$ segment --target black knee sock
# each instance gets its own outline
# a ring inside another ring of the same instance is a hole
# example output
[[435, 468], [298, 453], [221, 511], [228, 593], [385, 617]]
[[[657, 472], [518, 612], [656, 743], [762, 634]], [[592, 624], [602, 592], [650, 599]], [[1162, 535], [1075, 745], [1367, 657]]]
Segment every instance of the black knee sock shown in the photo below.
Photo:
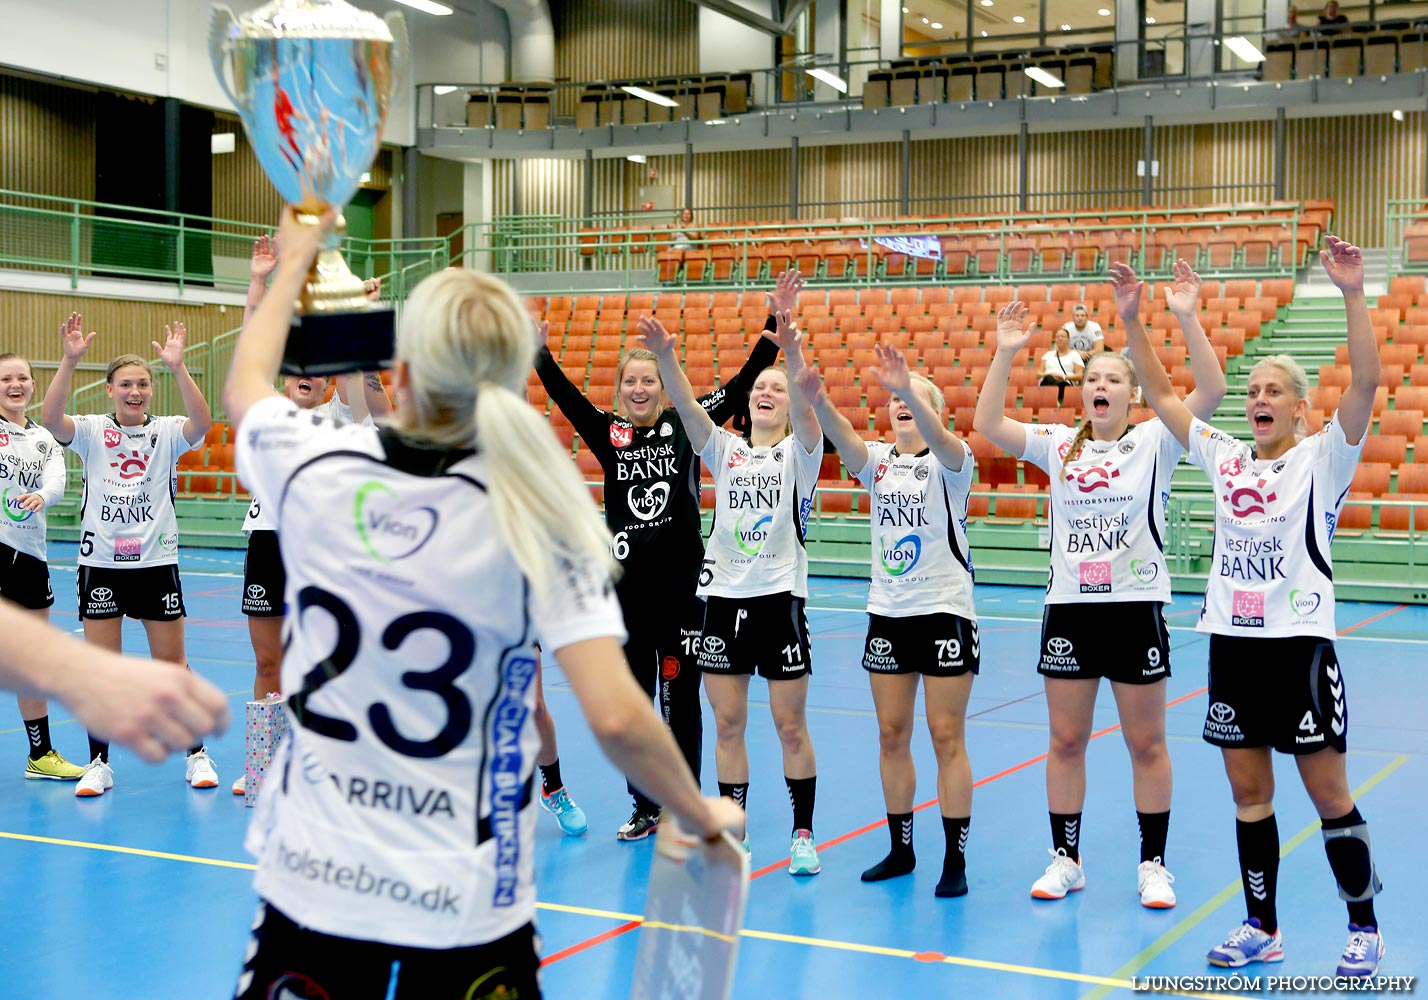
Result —
[[1159, 860], [1164, 864], [1170, 812], [1168, 811], [1157, 813], [1146, 813], [1137, 811], [1141, 840], [1141, 853], [1140, 858], [1142, 862]]
[[947, 898], [965, 895], [968, 891], [965, 874], [966, 867], [965, 856], [966, 846], [970, 825], [970, 817], [950, 817], [943, 816], [942, 821], [946, 842], [942, 875], [935, 890], [935, 897]]
[[1236, 838], [1248, 916], [1258, 919], [1261, 929], [1272, 935], [1277, 928], [1276, 895], [1280, 845], [1276, 819], [1273, 814], [1263, 820], [1252, 822], [1236, 820]]
[[52, 750], [48, 715], [33, 719], [23, 720], [29, 741], [29, 759], [38, 760]]
[[719, 794], [730, 798], [742, 808], [747, 808], [747, 795], [749, 786], [749, 782], [735, 783], [722, 782], [718, 782]]
[[884, 859], [862, 873], [861, 880], [865, 882], [877, 882], [911, 873], [915, 868], [915, 854], [913, 846], [913, 814], [909, 812], [904, 814], [887, 814], [887, 818], [891, 844], [889, 853]]
[[1079, 861], [1079, 837], [1082, 813], [1066, 814], [1053, 813], [1049, 813], [1053, 839], [1053, 849], [1062, 850], [1073, 860]]
[[546, 795], [552, 794], [563, 786], [558, 759], [550, 765], [539, 765], [542, 782], [542, 788]]
[[203, 744], [201, 744], [191, 747], [187, 751], [187, 755], [191, 756], [206, 749]]
[[[1325, 834], [1325, 851], [1336, 880], [1342, 891], [1351, 895], [1361, 895], [1368, 891], [1375, 877], [1370, 847], [1367, 842], [1356, 837], [1339, 837], [1327, 836], [1330, 831], [1366, 825], [1356, 806], [1343, 817], [1321, 821]], [[1371, 896], [1363, 901], [1347, 903], [1350, 922], [1361, 927], [1378, 927]]]
[[803, 829], [812, 832], [816, 790], [816, 776], [800, 779], [794, 779], [786, 776], [785, 779], [788, 790], [793, 813], [793, 833]]
[[91, 733], [88, 738], [89, 740], [89, 756], [91, 761], [97, 757], [106, 763], [109, 763], [109, 743], [97, 740]]

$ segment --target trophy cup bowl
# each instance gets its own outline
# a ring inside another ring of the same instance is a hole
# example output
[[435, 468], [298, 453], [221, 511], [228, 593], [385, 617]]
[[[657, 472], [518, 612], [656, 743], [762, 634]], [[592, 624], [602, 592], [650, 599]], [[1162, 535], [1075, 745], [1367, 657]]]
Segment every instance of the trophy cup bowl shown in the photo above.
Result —
[[[348, 205], [377, 154], [391, 99], [408, 51], [405, 21], [395, 12], [383, 19], [340, 0], [275, 0], [238, 18], [225, 5], [215, 5], [210, 26], [210, 55], [221, 86], [235, 107], [260, 164], [284, 200], [297, 208], [300, 219], [315, 225], [328, 208]], [[394, 316], [391, 310], [373, 309], [365, 296], [362, 280], [351, 272], [338, 249], [345, 226], [339, 215], [337, 226], [319, 253], [299, 301], [299, 315], [290, 334], [283, 364], [283, 372], [321, 374], [373, 369], [389, 363], [393, 352]]]

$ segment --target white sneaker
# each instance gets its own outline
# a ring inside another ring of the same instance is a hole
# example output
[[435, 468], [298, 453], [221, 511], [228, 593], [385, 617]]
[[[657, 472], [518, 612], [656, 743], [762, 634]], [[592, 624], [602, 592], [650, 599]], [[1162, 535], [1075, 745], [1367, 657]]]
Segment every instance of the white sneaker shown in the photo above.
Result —
[[186, 760], [186, 781], [194, 788], [212, 788], [218, 785], [218, 776], [205, 746], [188, 756]]
[[246, 795], [246, 773], [233, 782], [231, 788], [233, 795]]
[[1341, 977], [1366, 978], [1375, 975], [1379, 964], [1386, 952], [1383, 940], [1376, 927], [1350, 924], [1347, 944], [1337, 969], [1337, 975]]
[[1069, 892], [1079, 891], [1085, 887], [1085, 877], [1081, 864], [1068, 856], [1064, 849], [1047, 849], [1053, 858], [1043, 875], [1034, 882], [1031, 892], [1032, 898], [1043, 899], [1062, 899]]
[[76, 797], [93, 797], [102, 795], [106, 791], [113, 787], [113, 772], [111, 766], [97, 755], [89, 764], [84, 767], [83, 772], [76, 785], [75, 793]]
[[1138, 889], [1143, 907], [1158, 909], [1165, 909], [1175, 907], [1177, 899], [1171, 885], [1175, 880], [1173, 875], [1167, 871], [1159, 857], [1153, 860], [1141, 862], [1137, 869], [1138, 879]]

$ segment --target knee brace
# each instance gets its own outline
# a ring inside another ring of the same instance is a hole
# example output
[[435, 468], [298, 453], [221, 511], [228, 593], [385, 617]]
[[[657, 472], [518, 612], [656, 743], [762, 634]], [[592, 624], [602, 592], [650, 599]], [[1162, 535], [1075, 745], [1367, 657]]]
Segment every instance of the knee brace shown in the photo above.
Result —
[[[1326, 853], [1334, 872], [1341, 899], [1353, 903], [1367, 901], [1383, 889], [1373, 862], [1371, 845], [1367, 824], [1361, 822], [1347, 827], [1322, 830]], [[1360, 872], [1367, 871], [1367, 878], [1361, 888], [1345, 885], [1345, 868]]]

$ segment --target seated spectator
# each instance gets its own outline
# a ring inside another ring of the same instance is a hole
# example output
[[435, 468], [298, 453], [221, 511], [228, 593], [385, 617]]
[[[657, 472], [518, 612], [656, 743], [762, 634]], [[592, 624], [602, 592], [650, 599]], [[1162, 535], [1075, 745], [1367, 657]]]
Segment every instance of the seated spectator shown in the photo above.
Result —
[[1084, 303], [1077, 303], [1073, 309], [1073, 318], [1061, 328], [1069, 335], [1071, 348], [1079, 353], [1083, 362], [1088, 361], [1091, 355], [1105, 350], [1103, 329], [1098, 322], [1089, 320], [1087, 308]]
[[1285, 41], [1293, 41], [1302, 33], [1308, 29], [1298, 21], [1298, 12], [1296, 6], [1290, 5], [1287, 10], [1285, 26], [1274, 33], [1276, 40]]
[[1318, 20], [1321, 32], [1325, 34], [1333, 34], [1336, 30], [1325, 30], [1327, 26], [1343, 25], [1348, 23], [1348, 18], [1339, 12], [1339, 6], [1336, 0], [1328, 0], [1323, 11]]
[[1071, 347], [1071, 336], [1066, 326], [1056, 331], [1053, 349], [1044, 353], [1041, 360], [1040, 385], [1053, 385], [1058, 387], [1058, 403], [1063, 402], [1065, 387], [1081, 383], [1085, 365], [1080, 354]]
[[686, 250], [696, 248], [697, 242], [688, 230], [692, 229], [694, 217], [691, 209], [687, 207], [682, 210], [679, 220], [679, 228], [671, 234], [672, 244], [672, 249]]

